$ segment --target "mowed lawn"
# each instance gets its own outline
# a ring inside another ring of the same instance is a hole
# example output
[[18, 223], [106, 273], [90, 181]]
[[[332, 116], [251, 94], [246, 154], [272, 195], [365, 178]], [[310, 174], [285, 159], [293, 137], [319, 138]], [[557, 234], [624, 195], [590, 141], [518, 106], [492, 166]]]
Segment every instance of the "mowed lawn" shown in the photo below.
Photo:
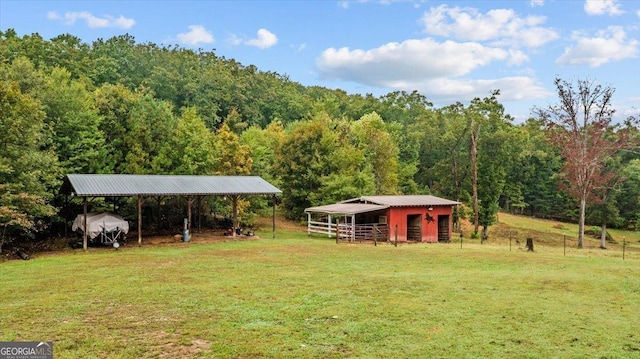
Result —
[[621, 358], [640, 357], [640, 259], [602, 256], [593, 251], [575, 251], [564, 257], [562, 248], [540, 249], [533, 253], [500, 245], [465, 243], [403, 245], [337, 244], [332, 240], [289, 231], [278, 234], [279, 239], [198, 243], [91, 250], [87, 253], [78, 250], [1, 263], [0, 341], [53, 341], [55, 358], [187, 358], [191, 357], [248, 358]]

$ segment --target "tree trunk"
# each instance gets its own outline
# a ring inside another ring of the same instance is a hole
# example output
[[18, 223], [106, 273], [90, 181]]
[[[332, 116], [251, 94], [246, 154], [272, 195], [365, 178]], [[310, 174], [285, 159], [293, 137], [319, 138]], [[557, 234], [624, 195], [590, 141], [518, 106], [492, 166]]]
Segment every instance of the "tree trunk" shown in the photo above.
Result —
[[2, 255], [2, 249], [4, 245], [6, 231], [8, 224], [8, 223], [4, 225], [4, 227], [2, 237], [0, 243], [0, 255]]
[[471, 150], [470, 150], [472, 169], [472, 191], [473, 201], [474, 223], [474, 234], [478, 234], [479, 224], [479, 214], [478, 191], [478, 178], [477, 155], [477, 143], [479, 135], [480, 129], [480, 124], [475, 131], [472, 124], [471, 133]]
[[586, 202], [586, 194], [583, 193], [582, 195], [581, 193], [580, 204], [579, 229], [578, 238], [578, 248], [583, 248], [584, 238], [584, 226], [585, 222]]
[[533, 238], [530, 237], [526, 239], [526, 245], [527, 251], [532, 251], [533, 253], [534, 249]]
[[601, 241], [600, 248], [602, 249], [606, 249], [606, 234], [607, 232], [606, 227], [607, 229], [606, 223], [603, 223], [601, 229]]

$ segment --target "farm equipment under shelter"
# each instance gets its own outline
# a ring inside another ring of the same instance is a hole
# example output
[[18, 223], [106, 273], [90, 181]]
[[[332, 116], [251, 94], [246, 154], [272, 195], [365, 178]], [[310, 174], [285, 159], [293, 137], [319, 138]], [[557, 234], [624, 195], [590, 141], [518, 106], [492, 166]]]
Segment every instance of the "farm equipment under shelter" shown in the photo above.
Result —
[[[87, 237], [92, 244], [112, 245], [118, 241], [122, 242], [126, 241], [126, 235], [129, 230], [129, 223], [120, 216], [108, 213], [88, 213], [86, 222], [87, 230]], [[82, 236], [83, 236], [84, 220], [84, 216], [80, 213], [75, 219], [72, 226], [72, 230]]]

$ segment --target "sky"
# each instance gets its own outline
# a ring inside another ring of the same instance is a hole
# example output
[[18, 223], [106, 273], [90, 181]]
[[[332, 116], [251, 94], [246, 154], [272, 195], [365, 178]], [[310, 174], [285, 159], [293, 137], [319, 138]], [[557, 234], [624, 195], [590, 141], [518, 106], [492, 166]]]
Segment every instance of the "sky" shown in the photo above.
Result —
[[553, 81], [558, 77], [573, 83], [583, 79], [614, 88], [613, 105], [616, 110], [615, 121], [640, 114], [640, 0], [518, 0], [504, 1], [366, 0], [338, 1], [329, 0], [179, 1], [112, 1], [0, 0], [0, 27], [2, 31], [12, 28], [21, 36], [37, 33], [47, 40], [68, 32], [87, 43], [124, 34], [132, 35], [137, 42], [209, 51], [247, 65], [255, 65], [259, 70], [276, 72], [306, 86], [320, 86], [356, 93], [380, 96], [393, 91], [418, 91], [438, 108], [458, 102], [468, 105], [473, 98], [490, 96], [492, 90], [500, 90], [499, 101], [517, 122], [532, 116], [532, 108], [559, 104]]

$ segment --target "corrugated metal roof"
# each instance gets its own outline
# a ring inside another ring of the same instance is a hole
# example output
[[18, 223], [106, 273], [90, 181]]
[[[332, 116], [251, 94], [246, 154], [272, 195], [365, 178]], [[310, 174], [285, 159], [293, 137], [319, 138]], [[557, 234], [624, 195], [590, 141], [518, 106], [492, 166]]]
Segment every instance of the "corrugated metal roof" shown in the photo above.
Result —
[[63, 191], [67, 193], [73, 193], [78, 196], [113, 197], [168, 195], [243, 195], [278, 194], [283, 193], [277, 188], [258, 176], [200, 176], [178, 175], [143, 175], [121, 174], [68, 174], [63, 185]]
[[328, 205], [306, 208], [305, 212], [321, 213], [336, 214], [344, 214], [349, 215], [354, 214], [363, 213], [386, 209], [388, 206], [373, 204], [351, 203], [337, 203]]
[[427, 206], [450, 206], [459, 204], [460, 202], [448, 200], [446, 199], [430, 195], [384, 195], [380, 196], [364, 196], [344, 201], [340, 203], [368, 203], [388, 206], [392, 207]]

